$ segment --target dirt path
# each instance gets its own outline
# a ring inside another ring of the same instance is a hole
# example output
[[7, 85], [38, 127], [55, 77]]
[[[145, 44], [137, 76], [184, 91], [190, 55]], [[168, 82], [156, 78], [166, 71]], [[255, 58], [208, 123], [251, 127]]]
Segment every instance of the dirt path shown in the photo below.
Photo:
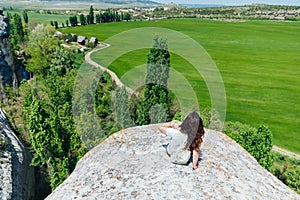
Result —
[[295, 159], [300, 160], [300, 155], [287, 150], [274, 145], [272, 150], [279, 153]]
[[114, 72], [108, 69], [107, 68], [100, 65], [91, 59], [90, 55], [96, 52], [107, 48], [111, 46], [110, 45], [105, 43], [102, 43], [102, 46], [98, 47], [93, 50], [89, 52], [85, 55], [85, 61], [89, 64], [95, 67], [100, 69], [100, 70], [108, 72], [111, 76], [113, 81], [115, 82], [117, 86], [122, 88], [124, 85], [126, 88], [126, 89], [129, 94], [133, 94], [135, 92], [130, 88], [125, 86], [118, 77]]

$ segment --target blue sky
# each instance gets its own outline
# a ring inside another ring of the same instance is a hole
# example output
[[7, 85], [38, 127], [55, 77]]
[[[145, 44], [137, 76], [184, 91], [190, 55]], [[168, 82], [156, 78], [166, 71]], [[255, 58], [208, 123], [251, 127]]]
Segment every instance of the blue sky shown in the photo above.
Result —
[[154, 1], [162, 3], [168, 3], [172, 2], [180, 4], [214, 4], [233, 5], [243, 5], [247, 4], [260, 3], [278, 5], [296, 5], [300, 6], [300, 0], [154, 0]]

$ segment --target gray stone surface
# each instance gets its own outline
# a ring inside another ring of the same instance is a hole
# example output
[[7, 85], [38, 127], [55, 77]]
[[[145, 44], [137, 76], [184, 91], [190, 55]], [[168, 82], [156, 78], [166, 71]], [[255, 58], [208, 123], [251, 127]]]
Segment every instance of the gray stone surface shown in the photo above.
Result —
[[10, 37], [9, 38], [10, 32], [10, 28], [9, 19], [2, 14], [0, 9], [0, 74], [2, 77], [2, 79], [3, 83], [7, 83], [11, 84], [12, 82], [13, 71], [14, 67], [14, 63], [12, 53], [9, 45]]
[[34, 172], [34, 168], [29, 166], [31, 159], [31, 154], [26, 150], [21, 142], [11, 129], [4, 113], [0, 107], [0, 137], [4, 138], [8, 141], [8, 145], [5, 150], [0, 152], [2, 156], [0, 156], [0, 199], [10, 199], [14, 200], [29, 199], [33, 199], [34, 195], [35, 179]]
[[124, 130], [114, 134], [89, 152], [79, 161], [73, 173], [50, 195], [46, 198], [47, 200], [68, 199], [158, 199], [259, 199], [267, 200], [284, 199], [300, 199], [300, 196], [291, 190], [258, 164], [254, 158], [250, 155], [236, 143], [224, 134], [210, 130], [206, 130], [204, 142], [201, 148], [200, 162], [199, 165], [201, 169], [193, 171], [191, 164], [188, 166], [182, 166], [171, 164], [170, 159], [167, 155], [165, 149], [162, 145], [168, 143], [168, 138], [157, 131], [158, 125], [151, 125], [149, 126], [137, 127]]

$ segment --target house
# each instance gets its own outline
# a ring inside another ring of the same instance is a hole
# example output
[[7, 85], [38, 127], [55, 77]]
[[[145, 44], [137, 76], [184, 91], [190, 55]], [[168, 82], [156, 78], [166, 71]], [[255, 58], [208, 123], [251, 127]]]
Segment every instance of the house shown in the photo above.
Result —
[[54, 34], [55, 37], [62, 37], [63, 33], [62, 33], [58, 31], [57, 30]]
[[88, 47], [84, 47], [84, 46], [79, 49], [82, 53], [83, 52], [88, 49], [86, 48]]
[[91, 37], [89, 41], [89, 43], [97, 45], [98, 43], [98, 39], [95, 37]]
[[77, 42], [82, 45], [85, 45], [87, 42], [87, 38], [84, 36], [78, 36], [77, 38]]

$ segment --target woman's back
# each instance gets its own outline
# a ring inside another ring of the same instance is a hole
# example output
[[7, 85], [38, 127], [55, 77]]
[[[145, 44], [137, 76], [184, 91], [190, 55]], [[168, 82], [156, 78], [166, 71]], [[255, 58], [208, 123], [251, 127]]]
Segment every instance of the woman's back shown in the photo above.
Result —
[[166, 133], [167, 135], [171, 137], [171, 141], [167, 147], [167, 152], [170, 156], [171, 155], [181, 150], [185, 147], [187, 139], [187, 134], [184, 134], [179, 131], [179, 130], [171, 128], [167, 128]]

